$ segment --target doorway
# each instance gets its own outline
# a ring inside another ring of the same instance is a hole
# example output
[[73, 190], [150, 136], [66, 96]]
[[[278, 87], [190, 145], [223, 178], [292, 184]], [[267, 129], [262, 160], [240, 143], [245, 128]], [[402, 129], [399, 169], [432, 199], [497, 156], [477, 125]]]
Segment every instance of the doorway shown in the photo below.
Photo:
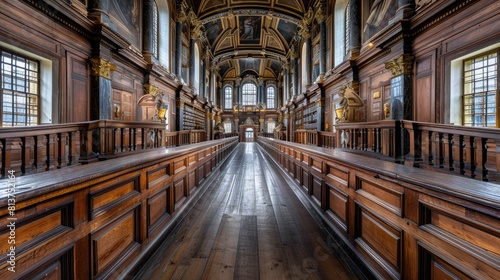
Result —
[[247, 128], [245, 132], [245, 142], [252, 142], [256, 141], [254, 139], [254, 132], [253, 128]]

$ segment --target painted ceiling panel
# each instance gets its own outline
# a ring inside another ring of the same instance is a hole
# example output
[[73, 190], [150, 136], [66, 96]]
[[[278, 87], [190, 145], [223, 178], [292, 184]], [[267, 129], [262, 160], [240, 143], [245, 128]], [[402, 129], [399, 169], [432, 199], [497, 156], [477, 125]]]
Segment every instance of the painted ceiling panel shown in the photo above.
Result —
[[219, 72], [223, 78], [231, 75], [234, 77], [243, 75], [246, 70], [269, 76], [270, 73], [277, 78], [282, 70], [281, 61], [286, 56], [298, 30], [297, 26], [301, 21], [310, 4], [311, 0], [188, 0], [198, 19], [203, 25], [206, 37], [206, 42], [218, 64]]

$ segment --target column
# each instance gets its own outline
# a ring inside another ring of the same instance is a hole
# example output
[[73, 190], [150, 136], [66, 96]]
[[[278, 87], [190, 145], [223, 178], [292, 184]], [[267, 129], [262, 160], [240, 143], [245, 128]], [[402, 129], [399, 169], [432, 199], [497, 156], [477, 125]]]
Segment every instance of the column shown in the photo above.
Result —
[[200, 88], [200, 93], [203, 99], [204, 98], [205, 100], [206, 96], [206, 66], [207, 64], [205, 60], [204, 60], [202, 64], [202, 73], [201, 80], [202, 86]]
[[259, 86], [258, 91], [257, 103], [262, 103], [264, 99], [263, 97], [264, 95], [264, 81], [262, 77], [258, 77], [260, 78], [257, 78], [258, 86]]
[[177, 8], [176, 29], [176, 42], [175, 63], [175, 73], [180, 82], [181, 80], [182, 82], [182, 35], [183, 21], [185, 21], [186, 17], [186, 15], [179, 3]]
[[404, 19], [408, 19], [415, 14], [415, 0], [398, 0], [398, 9], [396, 13], [399, 18]]
[[154, 12], [153, 8], [154, 6], [154, 0], [145, 0], [144, 3], [144, 13], [143, 26], [144, 24], [143, 33], [143, 54], [145, 58], [148, 62], [152, 62], [151, 58], [154, 52], [153, 47], [154, 49], [153, 42], [153, 31], [152, 27], [153, 25], [152, 20]]
[[215, 82], [215, 73], [216, 69], [215, 65], [212, 65], [210, 69], [209, 84], [208, 98], [208, 102], [213, 102], [213, 98], [216, 85]]
[[222, 99], [223, 101], [222, 94], [223, 94], [222, 87], [222, 82], [220, 81], [218, 82], [217, 83], [217, 93], [216, 97], [215, 104], [219, 105], [220, 108], [223, 108]]
[[310, 35], [311, 34], [306, 34], [309, 35], [306, 40], [306, 67], [305, 72], [307, 76], [306, 77], [306, 84], [311, 86], [312, 82], [312, 41]]
[[194, 35], [191, 33], [190, 44], [190, 49], [189, 68], [189, 86], [194, 89], [195, 87], [194, 83], [195, 75], [195, 50], [194, 52], [195, 44], [195, 40], [192, 36]]
[[241, 97], [240, 92], [241, 78], [239, 77], [238, 76], [235, 80], [235, 89], [233, 93], [233, 103], [238, 103], [236, 104], [241, 105]]
[[389, 118], [395, 120], [412, 120], [412, 73], [414, 57], [406, 54], [403, 54], [398, 57], [390, 61], [385, 63], [385, 68], [390, 69], [393, 75], [391, 79], [391, 93], [390, 116]]
[[293, 95], [292, 99], [298, 98], [297, 97], [299, 93], [299, 77], [298, 79], [299, 70], [298, 59], [296, 54], [295, 53], [292, 59], [293, 71], [293, 76], [292, 80], [293, 86]]
[[316, 14], [316, 19], [319, 23], [320, 27], [320, 51], [319, 49], [320, 55], [319, 53], [320, 59], [320, 74], [318, 82], [322, 84], [326, 70], [326, 21], [325, 23], [326, 18], [322, 6], [319, 6], [319, 7]]
[[290, 64], [287, 59], [284, 65], [285, 70], [284, 77], [285, 82], [284, 83], [284, 92], [285, 94], [284, 99], [284, 103], [288, 103], [291, 97], [290, 88]]
[[350, 0], [350, 9], [349, 16], [350, 16], [349, 20], [350, 38], [349, 36], [350, 44], [349, 43], [351, 58], [355, 58], [359, 55], [361, 47], [361, 31], [362, 27], [361, 22], [361, 0]]
[[103, 24], [111, 24], [108, 13], [109, 1], [105, 0], [91, 0], [89, 4], [90, 8], [89, 15], [88, 15], [90, 19], [98, 23]]
[[92, 82], [91, 91], [91, 107], [91, 120], [110, 120], [112, 107], [111, 100], [112, 93], [111, 80], [111, 71], [113, 71], [117, 68], [115, 66], [105, 59], [98, 57], [90, 59], [91, 65], [91, 84]]

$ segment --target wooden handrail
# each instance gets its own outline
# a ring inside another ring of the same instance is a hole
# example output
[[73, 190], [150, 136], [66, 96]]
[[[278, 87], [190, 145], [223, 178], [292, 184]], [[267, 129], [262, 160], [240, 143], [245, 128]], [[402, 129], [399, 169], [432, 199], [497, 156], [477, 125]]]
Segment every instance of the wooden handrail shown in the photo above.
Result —
[[149, 122], [126, 122], [107, 120], [99, 120], [86, 122], [32, 126], [26, 127], [0, 127], [0, 146], [1, 164], [0, 169], [1, 177], [5, 177], [9, 170], [13, 170], [21, 175], [40, 172], [99, 160], [115, 157], [132, 152], [165, 146], [165, 124]]
[[500, 193], [497, 185], [448, 174], [443, 174], [368, 157], [339, 149], [329, 149], [259, 137], [258, 143], [292, 178], [286, 179], [296, 183], [295, 193], [312, 205], [341, 247], [353, 251], [353, 255], [361, 259], [352, 260], [358, 263], [363, 262], [384, 279], [430, 279], [436, 265], [445, 264], [447, 270], [467, 278], [480, 279], [496, 279], [500, 274], [500, 250], [498, 246], [500, 231]]

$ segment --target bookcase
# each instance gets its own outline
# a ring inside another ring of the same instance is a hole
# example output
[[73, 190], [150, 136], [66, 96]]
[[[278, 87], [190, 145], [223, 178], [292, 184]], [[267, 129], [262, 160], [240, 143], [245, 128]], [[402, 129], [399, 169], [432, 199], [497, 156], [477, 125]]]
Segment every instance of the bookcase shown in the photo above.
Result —
[[205, 125], [206, 116], [205, 118], [205, 113], [203, 110], [188, 104], [184, 105], [183, 127], [184, 130], [195, 130], [193, 129], [201, 130], [205, 130], [206, 124]]
[[303, 129], [308, 130], [317, 130], [317, 109], [316, 102], [312, 102], [304, 106], [303, 113]]
[[295, 130], [303, 129], [303, 107], [299, 107], [294, 110], [294, 120]]
[[318, 119], [317, 114], [317, 107], [316, 102], [312, 102], [296, 108], [293, 115], [294, 119], [295, 130], [301, 130], [299, 129], [310, 130], [317, 130], [317, 123]]

